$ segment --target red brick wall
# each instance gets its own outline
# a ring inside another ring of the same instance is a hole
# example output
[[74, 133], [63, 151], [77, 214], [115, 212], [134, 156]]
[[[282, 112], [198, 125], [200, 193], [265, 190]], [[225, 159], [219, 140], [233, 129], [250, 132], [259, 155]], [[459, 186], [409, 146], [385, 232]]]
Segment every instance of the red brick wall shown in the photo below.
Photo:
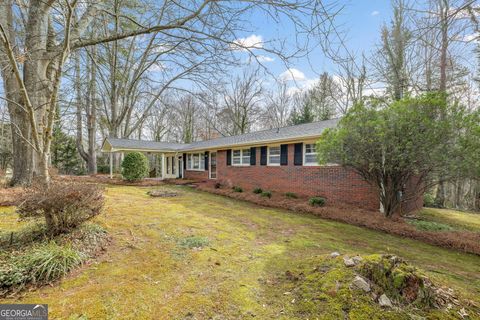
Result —
[[[348, 204], [367, 209], [378, 210], [380, 205], [377, 190], [353, 171], [339, 166], [294, 166], [294, 144], [288, 144], [288, 166], [260, 166], [260, 148], [257, 148], [256, 157], [256, 166], [226, 166], [226, 150], [217, 151], [217, 181], [228, 186], [239, 186], [249, 191], [257, 187], [275, 192], [293, 192], [299, 195], [308, 196], [322, 196], [331, 204]], [[186, 170], [186, 179], [208, 180], [208, 171], [200, 172]], [[413, 208], [418, 207], [418, 201], [404, 207]]]
[[185, 170], [185, 177], [186, 179], [201, 180], [201, 181], [209, 179], [208, 178], [208, 171], [199, 171]]

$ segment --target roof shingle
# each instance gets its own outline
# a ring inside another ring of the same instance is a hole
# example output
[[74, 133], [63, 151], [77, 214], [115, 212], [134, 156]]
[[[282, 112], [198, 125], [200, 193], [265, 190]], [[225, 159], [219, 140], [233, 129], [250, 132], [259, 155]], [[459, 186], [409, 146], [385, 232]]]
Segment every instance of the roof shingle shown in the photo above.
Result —
[[303, 138], [314, 138], [320, 136], [325, 129], [335, 127], [340, 119], [328, 120], [298, 125], [284, 127], [260, 131], [234, 136], [224, 137], [203, 141], [196, 142], [189, 144], [136, 140], [107, 138], [106, 141], [115, 149], [136, 149], [158, 151], [188, 151], [239, 146], [241, 145], [256, 144], [273, 142]]

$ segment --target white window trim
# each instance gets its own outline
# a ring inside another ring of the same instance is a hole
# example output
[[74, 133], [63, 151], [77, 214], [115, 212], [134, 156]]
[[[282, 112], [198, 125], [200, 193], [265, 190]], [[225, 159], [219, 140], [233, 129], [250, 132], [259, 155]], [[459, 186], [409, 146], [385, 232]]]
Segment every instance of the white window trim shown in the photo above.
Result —
[[[303, 143], [303, 156], [302, 154], [303, 159], [302, 160], [303, 166], [320, 166], [320, 165], [317, 160], [315, 163], [306, 163], [306, 145], [308, 144], [312, 144], [316, 145], [316, 143], [314, 142], [305, 142], [307, 143]], [[315, 155], [318, 156], [318, 152], [315, 152]], [[309, 153], [312, 154], [314, 153]]]
[[[278, 145], [267, 146], [267, 166], [280, 166], [281, 164], [281, 147], [282, 146]], [[276, 148], [278, 147], [280, 151], [280, 154], [278, 155], [279, 159], [279, 163], [270, 163], [270, 149], [272, 148]]]
[[[187, 153], [187, 166], [186, 171], [205, 171], [205, 168], [201, 168], [202, 161], [202, 157], [206, 157], [205, 156], [204, 152], [196, 152], [192, 153]], [[193, 166], [194, 161], [193, 159], [193, 155], [199, 155], [199, 166], [201, 166], [197, 169], [194, 169]], [[187, 167], [189, 162], [192, 167], [192, 168]], [[205, 161], [203, 161], [203, 167], [205, 167]], [[189, 161], [188, 158], [191, 157], [191, 158]]]
[[[242, 149], [232, 149], [232, 166], [236, 166], [240, 167], [245, 166], [250, 166], [250, 161], [251, 153], [248, 160], [247, 163], [243, 163], [243, 151], [248, 149], [251, 152], [250, 148], [244, 148]], [[234, 151], [240, 151], [240, 163], [236, 164], [234, 164], [233, 157], [234, 159], [233, 153], [234, 155]]]

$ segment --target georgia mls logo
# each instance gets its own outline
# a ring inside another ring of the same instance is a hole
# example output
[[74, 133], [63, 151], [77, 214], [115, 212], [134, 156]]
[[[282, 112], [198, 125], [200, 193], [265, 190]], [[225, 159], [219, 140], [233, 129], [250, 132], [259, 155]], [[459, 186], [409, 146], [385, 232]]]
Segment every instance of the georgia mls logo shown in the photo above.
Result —
[[0, 304], [0, 320], [48, 320], [48, 305], [44, 304]]

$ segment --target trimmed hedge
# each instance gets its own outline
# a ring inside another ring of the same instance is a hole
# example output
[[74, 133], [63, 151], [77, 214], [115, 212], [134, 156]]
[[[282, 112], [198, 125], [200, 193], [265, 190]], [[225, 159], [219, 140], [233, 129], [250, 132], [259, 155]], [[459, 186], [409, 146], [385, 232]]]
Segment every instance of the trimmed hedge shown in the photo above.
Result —
[[127, 154], [123, 160], [121, 165], [122, 167], [122, 175], [124, 179], [130, 182], [135, 181], [141, 180], [148, 176], [149, 170], [149, 163], [147, 157], [143, 154], [139, 152], [133, 152]]

